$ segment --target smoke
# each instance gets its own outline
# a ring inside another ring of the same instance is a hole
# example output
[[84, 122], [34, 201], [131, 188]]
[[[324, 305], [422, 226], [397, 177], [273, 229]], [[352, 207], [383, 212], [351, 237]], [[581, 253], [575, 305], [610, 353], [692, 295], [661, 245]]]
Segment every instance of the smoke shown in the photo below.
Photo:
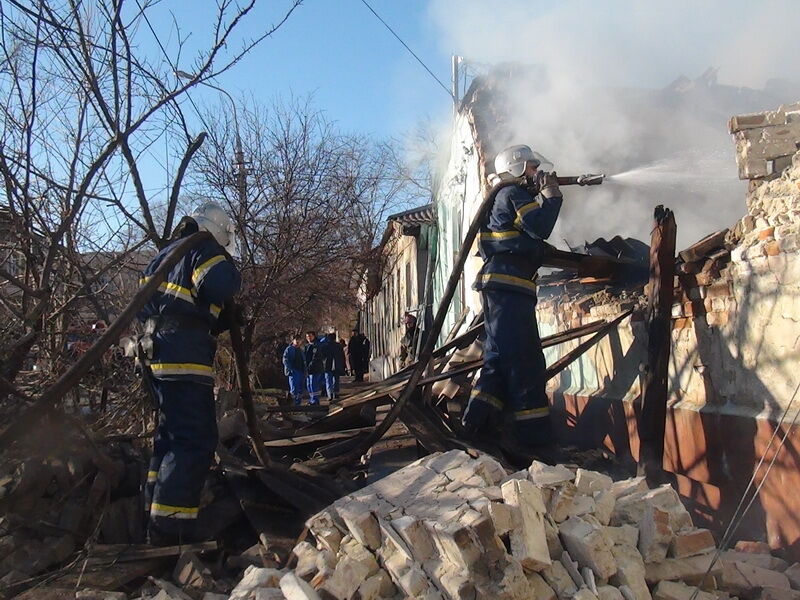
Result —
[[731, 115], [776, 108], [779, 104], [800, 99], [800, 63], [792, 58], [796, 45], [792, 29], [800, 16], [800, 4], [790, 0], [758, 3], [757, 7], [741, 0], [694, 3], [675, 1], [658, 6], [633, 0], [538, 2], [515, 0], [487, 3], [476, 0], [433, 0], [430, 11], [446, 51], [462, 55], [471, 65], [510, 63], [529, 66], [515, 69], [503, 86], [508, 121], [492, 146], [527, 143], [552, 161], [563, 176], [597, 171], [616, 176], [598, 188], [565, 188], [565, 204], [559, 224], [550, 241], [566, 240], [572, 245], [618, 234], [648, 240], [654, 205], [663, 204], [676, 212], [679, 247], [684, 247], [712, 231], [731, 225], [745, 213], [745, 184], [737, 178], [733, 143], [727, 132], [727, 120]]

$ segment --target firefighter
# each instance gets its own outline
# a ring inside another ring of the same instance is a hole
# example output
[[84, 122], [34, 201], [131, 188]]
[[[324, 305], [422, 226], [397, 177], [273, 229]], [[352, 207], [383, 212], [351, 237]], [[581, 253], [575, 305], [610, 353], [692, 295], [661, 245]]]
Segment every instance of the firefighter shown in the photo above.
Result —
[[343, 349], [337, 340], [335, 331], [331, 331], [323, 340], [324, 354], [323, 362], [324, 366], [324, 379], [327, 396], [331, 402], [338, 398], [340, 390], [340, 377], [345, 373], [345, 357]]
[[519, 145], [504, 150], [495, 158], [495, 170], [505, 184], [497, 193], [493, 206], [481, 228], [479, 236], [479, 250], [484, 263], [472, 288], [481, 293], [485, 327], [484, 364], [462, 419], [463, 424], [469, 433], [485, 432], [511, 413], [514, 433], [518, 442], [528, 445], [542, 445], [550, 442], [549, 404], [545, 391], [545, 361], [535, 317], [536, 295], [535, 275], [542, 262], [547, 240], [554, 227], [563, 201], [555, 174], [538, 170], [541, 162], [529, 146]]
[[310, 405], [318, 405], [321, 393], [324, 383], [324, 351], [314, 331], [307, 331], [306, 336], [307, 344], [305, 348], [305, 356], [308, 374], [307, 383]]
[[300, 405], [302, 401], [302, 396], [305, 390], [305, 383], [307, 370], [304, 351], [302, 347], [302, 339], [300, 335], [295, 335], [292, 340], [292, 344], [285, 349], [282, 360], [284, 366], [285, 374], [288, 378], [290, 393], [296, 406]]
[[[241, 284], [241, 276], [227, 251], [234, 244], [232, 223], [222, 208], [213, 202], [198, 207], [190, 217], [184, 217], [176, 230], [176, 237], [182, 238], [198, 231], [208, 231], [214, 237], [190, 250], [178, 263], [138, 315], [145, 327], [144, 346], [149, 347], [148, 360], [154, 394], [158, 404], [159, 418], [147, 480], [146, 495], [150, 515], [148, 530], [150, 542], [156, 545], [169, 545], [197, 539], [196, 523], [201, 492], [217, 445], [217, 427], [215, 415], [213, 362], [216, 349], [215, 335], [223, 329], [227, 311], [221, 315], [223, 304], [237, 293]], [[179, 243], [179, 238], [160, 251], [144, 271], [142, 281], [146, 282], [165, 257]]]

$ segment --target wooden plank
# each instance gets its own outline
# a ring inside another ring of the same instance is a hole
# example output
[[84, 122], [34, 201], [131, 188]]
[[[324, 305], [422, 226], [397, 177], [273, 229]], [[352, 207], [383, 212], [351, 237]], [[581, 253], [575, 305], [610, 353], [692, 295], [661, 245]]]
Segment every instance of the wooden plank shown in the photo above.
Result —
[[187, 551], [202, 552], [217, 550], [217, 541], [208, 541], [199, 543], [160, 547], [155, 547], [147, 545], [131, 545], [125, 544], [103, 545], [96, 545], [91, 548], [87, 564], [94, 565], [139, 561], [147, 559], [177, 556]]
[[729, 230], [726, 228], [708, 235], [694, 244], [683, 250], [678, 255], [683, 262], [690, 263], [706, 258], [712, 251], [722, 247], [724, 244], [725, 238]]
[[281, 439], [265, 441], [263, 444], [268, 447], [287, 447], [298, 446], [317, 442], [322, 443], [330, 441], [353, 437], [366, 431], [371, 431], [373, 427], [362, 427], [338, 431], [307, 435], [303, 436], [289, 437]]
[[664, 440], [668, 397], [668, 369], [671, 340], [671, 313], [675, 264], [676, 223], [673, 212], [658, 205], [655, 210], [650, 252], [650, 272], [647, 320], [648, 336], [647, 365], [642, 388], [642, 401], [638, 431], [640, 442], [640, 452], [638, 469], [639, 475], [646, 475], [652, 483], [660, 482], [663, 471]]

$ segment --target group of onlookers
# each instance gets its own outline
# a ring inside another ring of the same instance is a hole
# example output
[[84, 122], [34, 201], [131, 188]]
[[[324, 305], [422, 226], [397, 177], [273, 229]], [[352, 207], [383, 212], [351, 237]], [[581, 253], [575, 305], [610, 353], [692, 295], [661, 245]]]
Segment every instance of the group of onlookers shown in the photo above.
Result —
[[362, 334], [353, 329], [349, 342], [343, 339], [337, 340], [335, 331], [318, 337], [315, 331], [307, 331], [305, 335], [305, 344], [301, 335], [293, 335], [292, 342], [283, 353], [284, 372], [288, 379], [290, 393], [295, 405], [301, 404], [303, 396], [307, 391], [310, 405], [318, 404], [323, 390], [331, 402], [338, 397], [340, 389], [340, 376], [352, 374], [355, 381], [363, 381], [364, 374], [368, 371], [370, 355], [370, 341]]

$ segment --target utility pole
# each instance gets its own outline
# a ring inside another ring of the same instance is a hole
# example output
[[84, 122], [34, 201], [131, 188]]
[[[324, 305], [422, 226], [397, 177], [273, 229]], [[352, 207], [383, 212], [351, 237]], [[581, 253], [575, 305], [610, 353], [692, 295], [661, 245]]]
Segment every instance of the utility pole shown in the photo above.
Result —
[[453, 98], [453, 113], [455, 117], [458, 112], [460, 99], [459, 88], [460, 66], [463, 60], [463, 57], [456, 55], [451, 55], [451, 94]]
[[[231, 94], [222, 88], [205, 81], [198, 82], [225, 95], [230, 102], [233, 110], [235, 132], [234, 164], [235, 170], [235, 182], [237, 193], [237, 198], [240, 211], [244, 211], [247, 195], [247, 172], [241, 140], [236, 103]], [[181, 70], [176, 70], [175, 75], [180, 78], [189, 80], [194, 79], [194, 76]]]

